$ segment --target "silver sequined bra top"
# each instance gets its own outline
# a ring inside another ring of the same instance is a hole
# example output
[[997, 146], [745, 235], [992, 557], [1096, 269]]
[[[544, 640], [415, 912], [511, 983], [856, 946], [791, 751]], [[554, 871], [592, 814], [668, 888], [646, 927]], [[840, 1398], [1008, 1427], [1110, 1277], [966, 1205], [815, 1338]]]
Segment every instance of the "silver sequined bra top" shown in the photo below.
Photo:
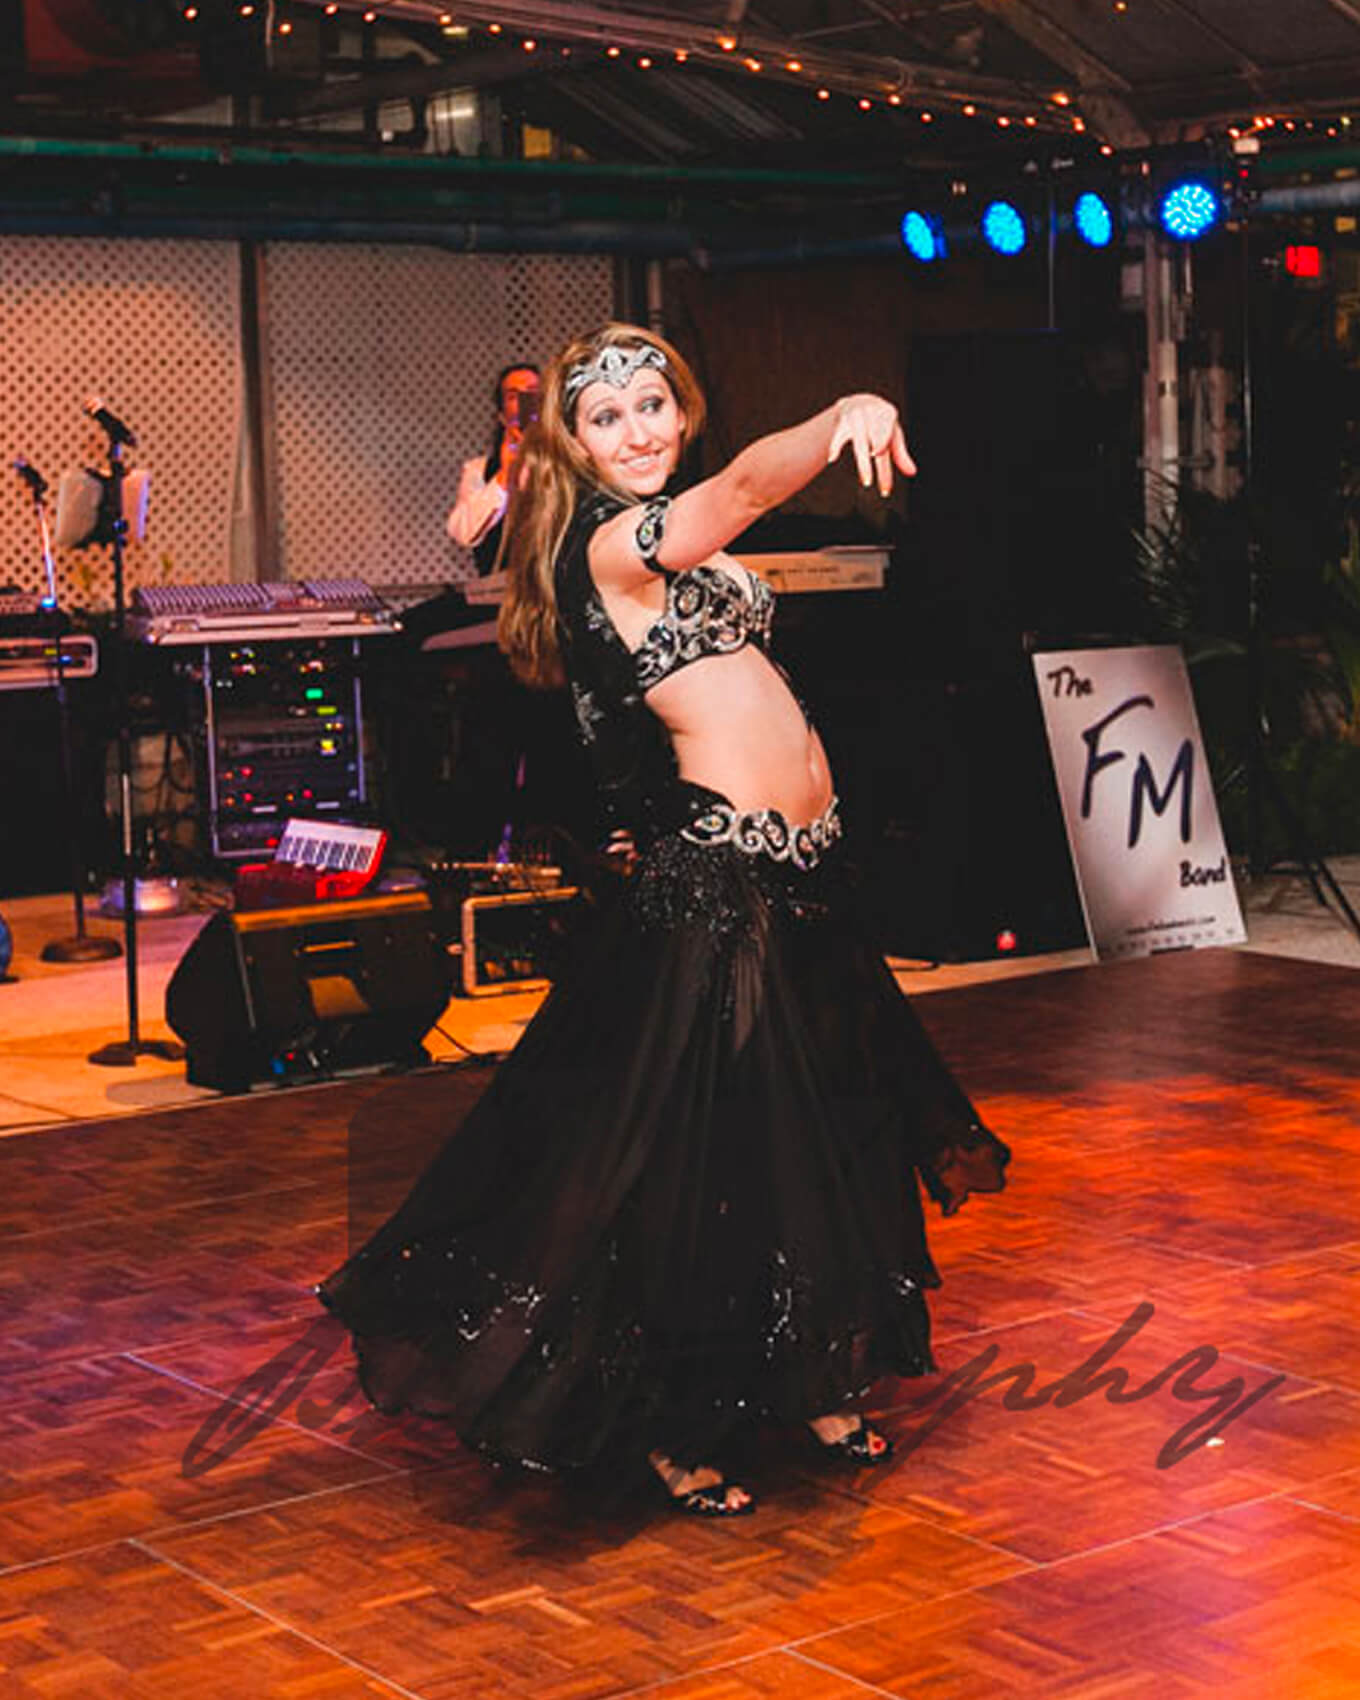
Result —
[[769, 585], [749, 570], [702, 565], [667, 576], [665, 608], [632, 656], [639, 691], [645, 692], [687, 665], [709, 656], [733, 653], [751, 642], [768, 651], [771, 634], [775, 599]]

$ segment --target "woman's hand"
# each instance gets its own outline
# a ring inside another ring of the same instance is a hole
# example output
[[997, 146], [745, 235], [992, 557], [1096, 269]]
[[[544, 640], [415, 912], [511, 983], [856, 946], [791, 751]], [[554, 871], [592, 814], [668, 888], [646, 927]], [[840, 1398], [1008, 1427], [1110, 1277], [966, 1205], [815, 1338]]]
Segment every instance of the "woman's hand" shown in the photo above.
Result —
[[836, 405], [836, 423], [827, 456], [828, 464], [834, 462], [847, 444], [852, 446], [861, 483], [867, 488], [876, 480], [880, 494], [885, 497], [891, 493], [894, 466], [905, 476], [915, 475], [916, 467], [907, 448], [896, 408], [883, 398], [868, 394], [858, 394], [842, 398]]
[[523, 432], [517, 427], [512, 425], [506, 427], [503, 432], [498, 465], [495, 476], [502, 485], [508, 487], [517, 457], [523, 444]]

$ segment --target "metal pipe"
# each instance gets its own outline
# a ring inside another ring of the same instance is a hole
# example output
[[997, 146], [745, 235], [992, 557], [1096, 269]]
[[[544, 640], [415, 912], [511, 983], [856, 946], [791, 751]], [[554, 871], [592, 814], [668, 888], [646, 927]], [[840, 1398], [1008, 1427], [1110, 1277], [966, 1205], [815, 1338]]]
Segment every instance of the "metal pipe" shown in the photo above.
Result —
[[[685, 225], [574, 220], [553, 224], [511, 224], [476, 221], [444, 222], [352, 217], [340, 219], [295, 218], [282, 211], [227, 215], [177, 217], [130, 210], [112, 217], [99, 213], [0, 213], [0, 234], [106, 236], [251, 241], [283, 241], [425, 245], [462, 253], [529, 253], [610, 254], [648, 259], [685, 257], [701, 270], [715, 274], [742, 269], [791, 267], [851, 259], [906, 257], [897, 230], [821, 240], [773, 233], [769, 242], [757, 246], [727, 247]], [[1267, 217], [1360, 207], [1360, 180], [1264, 192], [1253, 213]], [[945, 231], [951, 252], [962, 253], [981, 241], [975, 226], [960, 224]]]
[[1268, 189], [1261, 192], [1252, 210], [1267, 216], [1353, 208], [1360, 205], [1360, 177], [1334, 181]]
[[1179, 349], [1176, 324], [1177, 282], [1169, 245], [1160, 233], [1150, 228], [1143, 233], [1144, 302], [1147, 367], [1145, 376], [1143, 465], [1145, 525], [1152, 533], [1162, 532], [1170, 522], [1176, 504], [1180, 465], [1179, 395]]
[[762, 247], [734, 249], [699, 246], [692, 249], [690, 256], [699, 269], [714, 273], [741, 268], [806, 264], [837, 259], [904, 255], [901, 239], [896, 231], [859, 237], [819, 241], [781, 240]]
[[1349, 141], [1298, 149], [1284, 149], [1277, 153], [1264, 151], [1252, 160], [1252, 174], [1257, 177], [1293, 175], [1305, 171], [1334, 171], [1346, 169], [1360, 169], [1360, 143]]
[[286, 215], [251, 215], [239, 217], [174, 217], [124, 214], [114, 222], [97, 214], [0, 216], [0, 234], [73, 235], [157, 238], [172, 237], [214, 240], [418, 244], [464, 253], [631, 254], [641, 256], [695, 256], [694, 234], [682, 227], [582, 224], [531, 226], [348, 219], [332, 221], [291, 219]]
[[104, 163], [207, 165], [222, 168], [264, 166], [283, 171], [335, 169], [353, 176], [421, 173], [454, 179], [506, 178], [561, 185], [610, 181], [634, 185], [753, 186], [899, 191], [901, 177], [894, 173], [781, 170], [767, 168], [663, 166], [617, 162], [609, 164], [431, 155], [393, 156], [234, 145], [151, 144], [0, 136], [0, 158], [95, 160]]

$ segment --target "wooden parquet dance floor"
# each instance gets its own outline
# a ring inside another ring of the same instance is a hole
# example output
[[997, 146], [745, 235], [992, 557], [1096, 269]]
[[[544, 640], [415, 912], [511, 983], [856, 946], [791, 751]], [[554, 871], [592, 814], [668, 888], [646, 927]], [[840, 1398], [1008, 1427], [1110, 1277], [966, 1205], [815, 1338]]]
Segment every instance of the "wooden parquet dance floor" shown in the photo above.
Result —
[[9, 1139], [0, 1155], [0, 1696], [71, 1700], [596, 1699], [644, 1692], [658, 1700], [1051, 1697], [1085, 1700], [1219, 1696], [1297, 1700], [1360, 1696], [1360, 978], [1347, 970], [1220, 950], [978, 986], [921, 1000], [920, 1013], [1015, 1154], [1012, 1189], [933, 1226], [945, 1286], [934, 1302], [940, 1376], [880, 1388], [876, 1406], [900, 1450], [883, 1472], [831, 1471], [794, 1437], [760, 1436], [747, 1462], [760, 1513], [722, 1527], [677, 1517], [650, 1499], [593, 1507], [555, 1481], [491, 1473], [433, 1423], [379, 1421], [357, 1399], [344, 1343], [309, 1291], [345, 1254], [352, 1222], [379, 1216], [486, 1075], [459, 1071], [311, 1088]]

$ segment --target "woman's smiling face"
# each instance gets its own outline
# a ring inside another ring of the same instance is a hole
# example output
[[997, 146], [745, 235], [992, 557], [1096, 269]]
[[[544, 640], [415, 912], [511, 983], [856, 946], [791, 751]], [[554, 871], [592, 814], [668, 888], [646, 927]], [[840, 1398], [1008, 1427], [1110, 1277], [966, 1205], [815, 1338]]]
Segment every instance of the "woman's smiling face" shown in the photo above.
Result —
[[644, 497], [659, 494], [675, 469], [683, 446], [685, 419], [667, 379], [656, 369], [642, 366], [622, 388], [600, 380], [583, 389], [577, 403], [574, 433], [604, 481], [629, 495]]

